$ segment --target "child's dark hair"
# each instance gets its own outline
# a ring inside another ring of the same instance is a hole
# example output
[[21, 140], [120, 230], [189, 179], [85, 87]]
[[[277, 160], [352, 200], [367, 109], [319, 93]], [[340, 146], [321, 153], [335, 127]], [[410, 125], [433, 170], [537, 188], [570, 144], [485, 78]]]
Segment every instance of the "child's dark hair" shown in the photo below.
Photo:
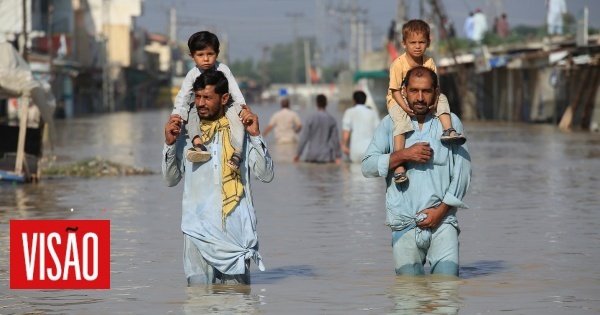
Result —
[[199, 50], [202, 50], [211, 47], [218, 55], [219, 49], [220, 44], [217, 36], [211, 32], [205, 31], [202, 31], [192, 34], [188, 40], [188, 47], [191, 54]]
[[415, 33], [419, 33], [424, 35], [427, 40], [427, 47], [430, 43], [430, 28], [428, 24], [422, 20], [417, 19], [413, 19], [404, 24], [402, 28], [402, 32], [403, 38], [402, 40], [404, 43], [410, 34]]
[[223, 95], [229, 92], [229, 88], [228, 81], [223, 72], [219, 71], [209, 70], [205, 70], [201, 75], [197, 77], [193, 84], [193, 91], [203, 90], [207, 85], [211, 85], [215, 86], [215, 92], [219, 95]]

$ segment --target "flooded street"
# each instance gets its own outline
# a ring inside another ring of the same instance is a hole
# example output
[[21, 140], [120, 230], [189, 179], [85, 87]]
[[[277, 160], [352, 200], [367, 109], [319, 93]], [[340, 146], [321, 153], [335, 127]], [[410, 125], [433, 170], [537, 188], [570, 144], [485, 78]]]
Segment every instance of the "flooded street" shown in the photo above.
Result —
[[[367, 179], [362, 176], [359, 164], [329, 165], [295, 164], [291, 162], [294, 148], [276, 147], [271, 135], [266, 139], [275, 162], [275, 179], [269, 185], [254, 180], [253, 190], [257, 213], [260, 250], [267, 271], [261, 272], [252, 264], [252, 284], [248, 286], [211, 286], [207, 288], [187, 288], [182, 263], [183, 236], [180, 229], [182, 186], [166, 188], [159, 173], [164, 129], [170, 111], [152, 111], [136, 113], [121, 113], [58, 121], [59, 140], [55, 154], [60, 162], [71, 162], [97, 156], [117, 162], [155, 170], [157, 175], [90, 179], [47, 179], [36, 185], [0, 185], [0, 314], [382, 314], [598, 314], [600, 310], [600, 234], [600, 134], [562, 133], [552, 126], [501, 123], [465, 122], [473, 167], [472, 185], [464, 201], [471, 208], [457, 212], [460, 226], [460, 280], [451, 281], [435, 277], [396, 277], [393, 268], [390, 230], [385, 225], [385, 187], [383, 179]], [[10, 219], [107, 219], [111, 221], [111, 290], [9, 290], [9, 223]], [[251, 108], [260, 116], [262, 131], [278, 106], [255, 106]], [[302, 118], [313, 108], [298, 111]]]

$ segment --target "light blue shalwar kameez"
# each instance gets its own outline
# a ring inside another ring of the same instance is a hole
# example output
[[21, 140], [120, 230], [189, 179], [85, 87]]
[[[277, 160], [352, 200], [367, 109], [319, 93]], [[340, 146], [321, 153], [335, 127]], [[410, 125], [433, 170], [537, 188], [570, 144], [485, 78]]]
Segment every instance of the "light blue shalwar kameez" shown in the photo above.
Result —
[[567, 13], [566, 0], [547, 0], [547, 31], [550, 36], [554, 34], [559, 35], [563, 35], [563, 15]]
[[[471, 179], [471, 161], [466, 145], [443, 145], [440, 140], [443, 128], [439, 120], [430, 114], [425, 120], [420, 130], [416, 118], [412, 118], [414, 131], [406, 134], [405, 148], [419, 142], [428, 142], [433, 150], [433, 157], [426, 163], [405, 162], [409, 181], [397, 185], [393, 180], [393, 172], [389, 172], [390, 155], [393, 151], [393, 123], [390, 117], [386, 116], [379, 125], [368, 148], [362, 163], [362, 172], [365, 177], [385, 177], [387, 186], [386, 193], [386, 223], [393, 231], [392, 240], [396, 274], [424, 274], [423, 264], [428, 259], [432, 267], [432, 273], [452, 274], [458, 276], [458, 233], [460, 232], [456, 216], [457, 208], [468, 208], [462, 201], [466, 193]], [[417, 213], [428, 208], [436, 207], [443, 202], [451, 207], [438, 228], [422, 230], [416, 226], [415, 220]], [[453, 127], [461, 134], [465, 134], [462, 123], [455, 115], [451, 114]]]
[[204, 283], [214, 283], [217, 277], [223, 282], [249, 283], [249, 260], [253, 259], [261, 270], [265, 270], [258, 249], [258, 241], [256, 229], [256, 217], [251, 195], [250, 178], [251, 171], [260, 181], [270, 182], [274, 176], [272, 160], [261, 136], [252, 137], [247, 134], [244, 149], [246, 156], [240, 168], [244, 192], [237, 206], [227, 217], [224, 226], [222, 225], [221, 164], [221, 134], [217, 133], [213, 138], [218, 140], [206, 145], [212, 156], [209, 161], [202, 163], [192, 163], [186, 160], [184, 153], [191, 146], [189, 138], [182, 134], [174, 145], [169, 146], [165, 144], [163, 151], [162, 170], [164, 182], [170, 187], [177, 185], [184, 177], [184, 188], [182, 206], [182, 221], [181, 228], [184, 234], [184, 269], [189, 284]]

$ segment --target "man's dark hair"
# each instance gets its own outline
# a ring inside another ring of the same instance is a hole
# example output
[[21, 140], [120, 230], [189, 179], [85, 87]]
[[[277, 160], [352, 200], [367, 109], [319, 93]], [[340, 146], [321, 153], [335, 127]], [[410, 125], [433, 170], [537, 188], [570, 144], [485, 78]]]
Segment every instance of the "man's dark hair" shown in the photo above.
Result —
[[353, 99], [356, 104], [365, 104], [367, 98], [366, 94], [362, 91], [355, 91], [353, 94]]
[[201, 31], [193, 34], [188, 40], [188, 47], [191, 54], [194, 54], [196, 51], [205, 49], [211, 47], [218, 55], [219, 49], [220, 44], [217, 36], [211, 32], [205, 31]]
[[421, 77], [428, 75], [429, 75], [432, 81], [432, 86], [434, 89], [438, 88], [438, 78], [436, 73], [432, 70], [423, 66], [418, 66], [413, 68], [408, 71], [404, 80], [406, 86], [409, 86], [408, 85], [410, 81], [409, 81], [412, 76]]
[[205, 70], [201, 75], [197, 77], [193, 84], [193, 91], [195, 92], [201, 90], [203, 90], [206, 86], [210, 85], [215, 86], [215, 92], [219, 95], [223, 95], [229, 92], [229, 88], [228, 81], [223, 72], [219, 71], [209, 70]]
[[280, 103], [282, 108], [289, 108], [289, 105], [290, 103], [288, 98], [282, 98]]
[[327, 104], [327, 99], [325, 95], [324, 94], [320, 94], [316, 96], [316, 100], [317, 106], [321, 108], [325, 108]]

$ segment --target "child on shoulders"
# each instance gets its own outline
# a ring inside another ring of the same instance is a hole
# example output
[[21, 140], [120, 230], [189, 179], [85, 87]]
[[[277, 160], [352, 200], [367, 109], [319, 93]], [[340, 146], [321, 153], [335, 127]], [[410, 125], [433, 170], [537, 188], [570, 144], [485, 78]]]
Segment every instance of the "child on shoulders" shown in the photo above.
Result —
[[191, 162], [205, 162], [212, 156], [205, 146], [202, 137], [201, 124], [194, 101], [192, 86], [196, 78], [204, 71], [213, 69], [223, 72], [228, 80], [230, 97], [233, 101], [227, 106], [225, 114], [230, 124], [231, 136], [231, 141], [234, 151], [227, 164], [229, 166], [235, 170], [238, 170], [241, 162], [245, 131], [244, 127], [239, 118], [239, 114], [245, 104], [245, 100], [231, 71], [226, 65], [217, 61], [220, 43], [216, 35], [207, 31], [202, 31], [193, 34], [188, 40], [188, 46], [190, 53], [190, 57], [194, 60], [196, 67], [192, 68], [187, 74], [175, 99], [173, 114], [179, 114], [187, 123], [187, 127], [188, 135], [191, 140], [193, 147], [186, 152], [186, 159]]
[[[414, 67], [419, 66], [427, 67], [437, 73], [436, 65], [432, 59], [424, 54], [430, 44], [430, 29], [428, 24], [421, 20], [412, 20], [403, 25], [402, 30], [402, 46], [405, 48], [406, 52], [394, 60], [390, 68], [390, 81], [388, 94], [386, 98], [388, 111], [391, 118], [394, 124], [394, 152], [404, 148], [406, 138], [405, 134], [414, 130], [410, 117], [414, 116], [413, 111], [409, 108], [407, 100], [403, 94], [402, 89], [407, 72]], [[444, 131], [441, 137], [442, 144], [454, 144], [463, 145], [467, 139], [452, 127], [449, 104], [445, 95], [440, 94], [436, 106], [436, 117], [440, 120]], [[408, 179], [405, 168], [402, 165], [394, 170], [394, 181], [398, 183], [404, 182]]]

